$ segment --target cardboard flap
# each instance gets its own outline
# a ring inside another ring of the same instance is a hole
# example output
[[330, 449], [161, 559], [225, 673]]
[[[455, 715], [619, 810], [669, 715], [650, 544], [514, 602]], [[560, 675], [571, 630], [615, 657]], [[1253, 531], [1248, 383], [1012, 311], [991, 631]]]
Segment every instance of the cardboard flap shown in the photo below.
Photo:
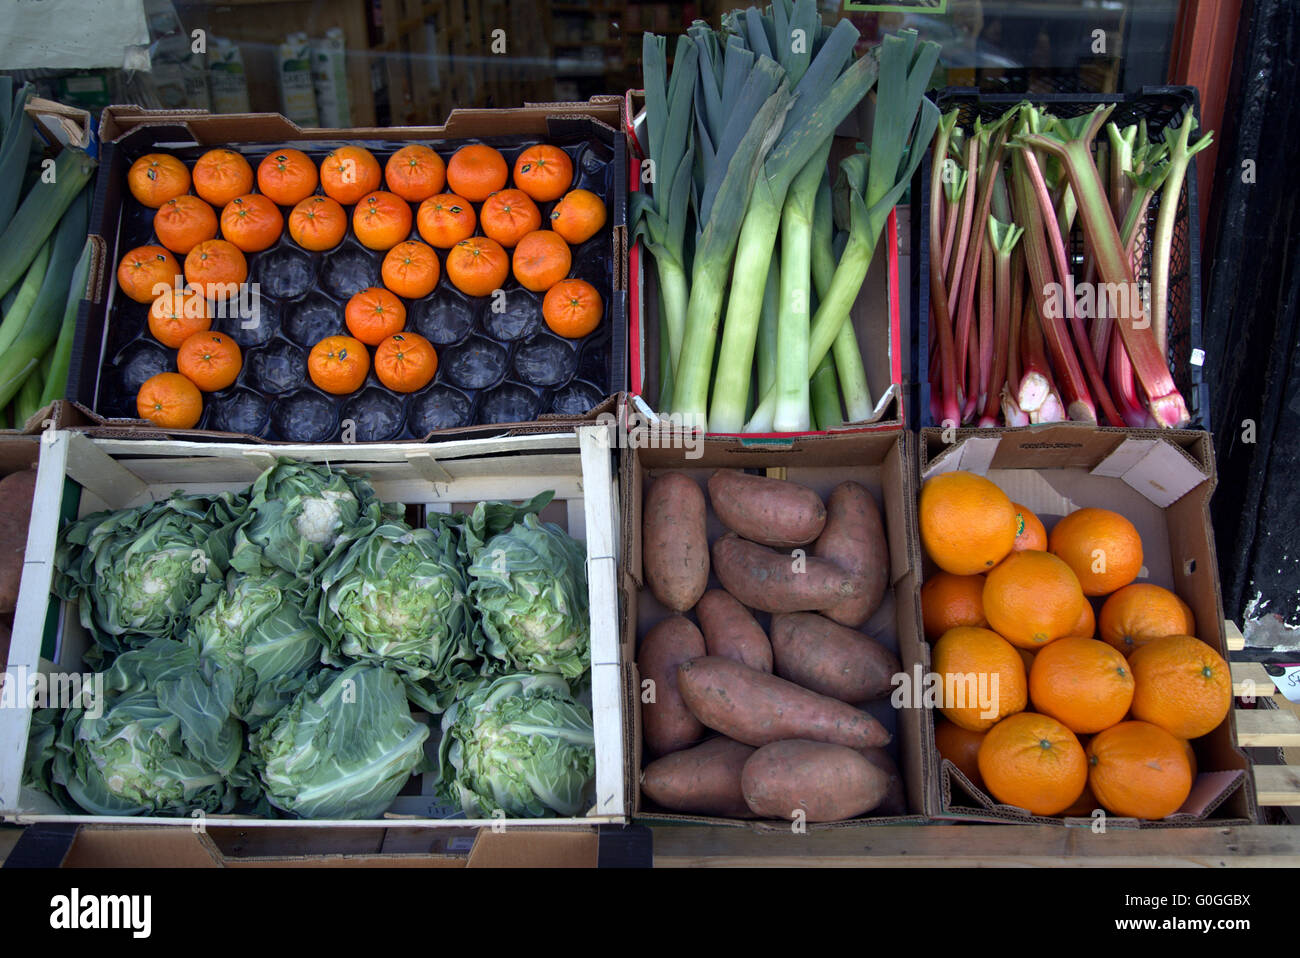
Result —
[[1166, 509], [1208, 478], [1179, 450], [1162, 440], [1128, 437], [1092, 470], [1092, 475], [1119, 478], [1157, 506]]
[[983, 475], [987, 473], [997, 452], [1001, 439], [995, 435], [990, 437], [972, 437], [934, 459], [925, 470], [924, 478], [928, 479], [936, 475], [957, 471], [965, 471]]
[[91, 140], [90, 115], [88, 111], [34, 96], [26, 105], [25, 110], [37, 122], [60, 144], [83, 149], [89, 145]]

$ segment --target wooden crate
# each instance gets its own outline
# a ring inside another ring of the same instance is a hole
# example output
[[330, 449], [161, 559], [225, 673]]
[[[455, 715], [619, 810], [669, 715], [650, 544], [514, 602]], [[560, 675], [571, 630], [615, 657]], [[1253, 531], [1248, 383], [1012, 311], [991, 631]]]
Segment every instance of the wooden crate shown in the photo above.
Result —
[[[91, 642], [69, 603], [61, 603], [54, 625], [58, 630], [52, 661], [41, 657], [51, 596], [55, 552], [65, 488], [74, 482], [81, 487], [79, 514], [164, 500], [177, 489], [196, 495], [244, 489], [280, 456], [304, 462], [323, 462], [368, 476], [381, 500], [423, 505], [433, 511], [465, 510], [480, 500], [528, 498], [551, 489], [556, 497], [546, 513], [586, 545], [590, 603], [592, 707], [596, 750], [596, 803], [583, 818], [469, 820], [444, 818], [431, 792], [432, 776], [424, 776], [420, 795], [402, 795], [381, 820], [308, 821], [207, 815], [208, 825], [315, 827], [474, 827], [478, 825], [583, 825], [624, 822], [626, 810], [624, 683], [620, 658], [616, 564], [619, 518], [610, 424], [557, 433], [417, 445], [402, 444], [287, 446], [222, 443], [94, 439], [77, 432], [53, 430], [43, 436], [37, 482], [8, 666], [25, 674], [83, 671], [82, 655]], [[11, 708], [0, 709], [0, 818], [19, 825], [36, 822], [145, 823], [191, 827], [190, 818], [66, 815], [47, 795], [21, 786], [31, 713], [25, 696]]]

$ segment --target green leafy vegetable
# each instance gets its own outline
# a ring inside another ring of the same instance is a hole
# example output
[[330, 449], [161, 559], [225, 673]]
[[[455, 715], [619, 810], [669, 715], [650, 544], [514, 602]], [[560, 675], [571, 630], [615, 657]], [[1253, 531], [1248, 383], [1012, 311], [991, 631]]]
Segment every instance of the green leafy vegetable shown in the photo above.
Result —
[[595, 771], [594, 736], [590, 711], [574, 701], [564, 680], [556, 675], [518, 673], [484, 680], [468, 688], [443, 715], [439, 758], [441, 787], [452, 799], [458, 799], [468, 818], [488, 817], [499, 810], [509, 817], [543, 817], [553, 813], [563, 816], [577, 816], [588, 804]]

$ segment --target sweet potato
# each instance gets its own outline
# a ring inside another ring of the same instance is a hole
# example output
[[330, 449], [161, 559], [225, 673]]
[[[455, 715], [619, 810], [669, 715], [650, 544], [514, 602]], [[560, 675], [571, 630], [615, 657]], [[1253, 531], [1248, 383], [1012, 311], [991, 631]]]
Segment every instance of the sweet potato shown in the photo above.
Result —
[[813, 613], [792, 613], [773, 616], [771, 640], [775, 674], [818, 693], [850, 703], [863, 702], [889, 694], [893, 687], [891, 679], [902, 669], [898, 656], [868, 636]]
[[687, 707], [704, 725], [744, 744], [759, 746], [785, 739], [798, 738], [843, 745], [853, 748], [888, 744], [890, 735], [875, 718], [845, 703], [813, 692], [773, 675], [757, 671], [727, 658], [709, 656], [688, 661], [678, 667], [678, 688]]
[[709, 590], [700, 600], [695, 610], [705, 641], [707, 654], [729, 658], [762, 672], [771, 673], [773, 669], [773, 657], [771, 645], [765, 632], [747, 609], [728, 593], [722, 590]]
[[710, 502], [717, 517], [727, 528], [747, 539], [773, 547], [790, 547], [808, 544], [821, 534], [827, 518], [826, 508], [815, 491], [796, 483], [748, 474], [732, 469], [720, 469], [713, 473], [708, 482]]
[[645, 579], [656, 599], [673, 611], [683, 612], [692, 608], [707, 588], [710, 562], [706, 528], [706, 504], [703, 492], [695, 481], [682, 473], [667, 473], [656, 480], [645, 497], [643, 511], [642, 556]]
[[850, 575], [829, 560], [777, 551], [728, 533], [714, 542], [712, 549], [713, 568], [726, 591], [746, 606], [773, 613], [818, 610], [858, 597], [865, 585], [863, 580]]
[[868, 761], [888, 776], [888, 787], [884, 797], [874, 810], [876, 814], [884, 816], [899, 816], [908, 814], [907, 803], [902, 777], [895, 762], [886, 749], [878, 747], [867, 747], [858, 750]]
[[0, 615], [14, 612], [17, 602], [27, 543], [27, 537], [35, 488], [36, 473], [34, 469], [25, 469], [9, 474], [0, 480], [0, 503], [4, 504], [0, 512]]
[[692, 745], [703, 737], [704, 727], [687, 707], [679, 690], [678, 665], [701, 656], [706, 652], [703, 637], [693, 623], [677, 614], [656, 624], [642, 640], [637, 659], [637, 666], [643, 683], [647, 680], [653, 681], [653, 702], [643, 702], [642, 719], [645, 746], [654, 755], [664, 755]]
[[672, 811], [737, 818], [753, 818], [754, 814], [745, 802], [741, 787], [741, 774], [746, 761], [756, 751], [753, 747], [722, 737], [716, 737], [692, 748], [675, 752], [648, 764], [641, 774], [641, 791], [661, 807]]
[[827, 503], [827, 519], [824, 529], [812, 547], [812, 555], [831, 560], [849, 574], [864, 579], [864, 588], [860, 595], [820, 610], [825, 615], [841, 624], [855, 628], [865, 623], [881, 604], [889, 577], [889, 553], [879, 508], [870, 492], [859, 483], [847, 481], [838, 485], [829, 496]]
[[742, 772], [742, 789], [748, 807], [759, 817], [790, 820], [802, 809], [808, 822], [838, 821], [855, 817], [876, 808], [886, 796], [889, 783], [887, 775], [854, 749], [834, 744], [795, 739], [775, 742], [759, 748], [747, 761]]

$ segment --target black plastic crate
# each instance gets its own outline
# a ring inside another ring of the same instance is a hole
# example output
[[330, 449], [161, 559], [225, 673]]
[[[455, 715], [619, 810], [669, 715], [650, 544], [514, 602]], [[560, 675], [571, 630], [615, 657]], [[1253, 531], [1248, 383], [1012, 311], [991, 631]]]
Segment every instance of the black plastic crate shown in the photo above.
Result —
[[[1184, 397], [1191, 418], [1188, 428], [1210, 429], [1210, 396], [1203, 373], [1200, 244], [1197, 196], [1196, 161], [1189, 164], [1178, 208], [1170, 265], [1168, 359], [1176, 386]], [[1135, 94], [989, 94], [970, 88], [946, 88], [933, 97], [942, 115], [959, 108], [958, 126], [971, 131], [976, 118], [989, 123], [1026, 99], [1057, 115], [1071, 117], [1090, 112], [1099, 105], [1116, 105], [1109, 119], [1122, 127], [1146, 119], [1150, 139], [1161, 139], [1164, 129], [1190, 109], [1199, 120], [1199, 97], [1195, 87], [1183, 86], [1147, 87]], [[913, 326], [918, 331], [912, 342], [911, 368], [913, 372], [913, 422], [936, 426], [930, 411], [929, 354], [929, 236], [931, 155], [928, 151], [913, 182], [914, 214], [911, 219], [913, 259]], [[1158, 190], [1147, 212], [1148, 237], [1153, 231], [1162, 193]], [[1149, 278], [1150, 250], [1146, 249], [1137, 280], [1140, 284]], [[1077, 248], [1080, 227], [1076, 224], [1073, 241]]]
[[[622, 134], [593, 119], [567, 115], [546, 118], [547, 132], [436, 139], [412, 129], [410, 138], [380, 140], [340, 133], [338, 139], [194, 144], [194, 134], [171, 122], [141, 127], [103, 148], [92, 219], [106, 243], [106, 265], [100, 301], [82, 309], [70, 367], [69, 397], [105, 420], [136, 419], [135, 396], [142, 381], [158, 371], [175, 371], [175, 353], [148, 335], [148, 305], [135, 303], [111, 285], [118, 264], [129, 249], [154, 243], [152, 211], [136, 201], [126, 187], [126, 173], [134, 159], [149, 152], [168, 152], [191, 166], [207, 150], [221, 144], [242, 153], [254, 169], [271, 150], [287, 146], [303, 151], [318, 165], [328, 152], [346, 143], [367, 147], [383, 167], [390, 155], [411, 142], [428, 145], [446, 160], [463, 144], [481, 142], [501, 150], [509, 166], [526, 147], [543, 142], [564, 148], [575, 164], [575, 188], [591, 189], [605, 200], [608, 220], [600, 234], [574, 248], [570, 277], [585, 279], [597, 288], [606, 306], [599, 328], [580, 340], [566, 340], [551, 333], [541, 317], [542, 295], [525, 290], [511, 274], [503, 285], [505, 312], [494, 312], [490, 298], [466, 297], [446, 277], [445, 250], [437, 250], [441, 274], [434, 292], [419, 300], [407, 300], [407, 329], [427, 336], [439, 354], [438, 371], [430, 385], [405, 396], [383, 388], [372, 367], [362, 388], [350, 395], [336, 397], [317, 388], [307, 375], [306, 359], [312, 345], [328, 334], [347, 334], [343, 309], [352, 291], [380, 283], [379, 270], [385, 252], [365, 249], [349, 231], [339, 246], [323, 253], [303, 250], [289, 238], [287, 227], [275, 246], [248, 254], [249, 282], [260, 283], [260, 318], [249, 328], [238, 315], [214, 320], [212, 328], [233, 337], [243, 352], [243, 367], [234, 386], [204, 396], [204, 413], [196, 428], [269, 441], [316, 442], [340, 440], [350, 419], [349, 439], [360, 442], [418, 440], [484, 426], [511, 427], [557, 418], [578, 419], [626, 387], [627, 294], [620, 279], [626, 218], [626, 149]], [[538, 203], [544, 228], [554, 202]]]

